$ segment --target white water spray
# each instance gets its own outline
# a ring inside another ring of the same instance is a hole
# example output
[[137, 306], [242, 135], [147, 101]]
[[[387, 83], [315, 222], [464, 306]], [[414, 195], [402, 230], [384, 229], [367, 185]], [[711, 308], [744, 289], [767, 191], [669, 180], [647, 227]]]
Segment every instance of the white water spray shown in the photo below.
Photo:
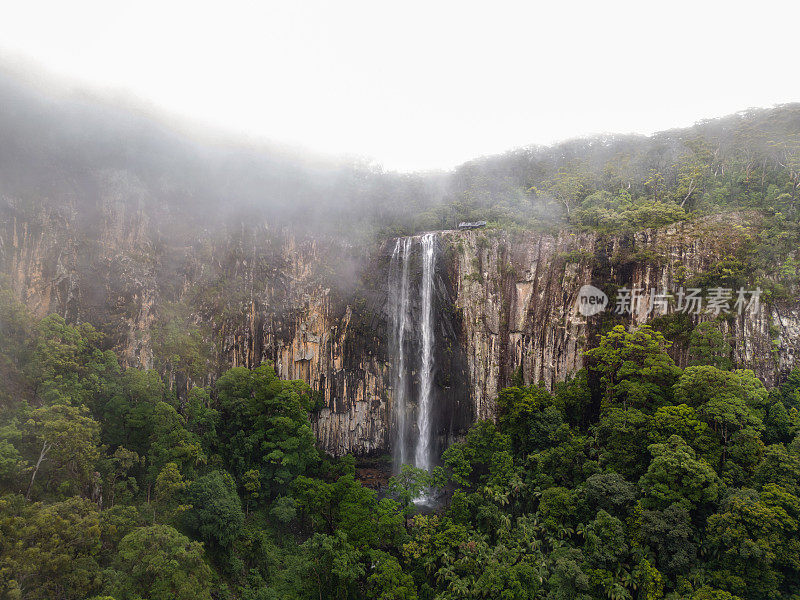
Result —
[[[429, 470], [431, 465], [434, 359], [435, 336], [434, 329], [434, 281], [436, 262], [436, 234], [426, 234], [420, 237], [406, 237], [397, 240], [392, 254], [389, 273], [389, 309], [391, 330], [390, 349], [393, 366], [393, 381], [394, 453], [397, 466], [411, 461], [418, 468]], [[419, 376], [416, 403], [416, 424], [409, 423], [407, 418], [412, 376], [414, 369]], [[412, 261], [416, 261], [418, 256], [421, 261], [421, 277], [418, 288], [412, 284]], [[419, 290], [419, 304], [413, 301], [412, 290]], [[409, 448], [409, 440], [416, 434], [416, 447]], [[419, 331], [419, 337], [414, 336], [412, 344], [411, 334]], [[409, 348], [415, 349], [415, 355], [409, 355]]]
[[394, 409], [396, 430], [395, 435], [395, 452], [399, 464], [404, 464], [406, 460], [406, 399], [408, 388], [406, 373], [405, 337], [409, 327], [409, 267], [412, 238], [402, 238], [397, 240], [391, 259], [389, 288], [390, 298], [390, 311], [392, 319], [392, 342], [391, 349], [394, 355]]
[[421, 311], [421, 332], [422, 344], [420, 360], [420, 391], [417, 410], [417, 420], [419, 437], [415, 453], [415, 462], [417, 467], [427, 470], [430, 468], [431, 422], [431, 408], [433, 385], [433, 369], [434, 365], [433, 354], [434, 342], [433, 319], [433, 297], [435, 262], [435, 234], [426, 234], [421, 237], [422, 255]]

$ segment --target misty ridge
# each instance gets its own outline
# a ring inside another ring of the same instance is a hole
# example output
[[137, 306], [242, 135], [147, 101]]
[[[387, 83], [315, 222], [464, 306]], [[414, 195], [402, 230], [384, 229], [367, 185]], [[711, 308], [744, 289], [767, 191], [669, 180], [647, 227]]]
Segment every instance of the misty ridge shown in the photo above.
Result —
[[20, 209], [25, 203], [42, 202], [54, 207], [72, 208], [90, 220], [92, 211], [99, 208], [104, 191], [111, 187], [122, 187], [116, 198], [135, 210], [143, 210], [165, 219], [178, 218], [199, 227], [262, 218], [278, 226], [291, 225], [317, 232], [368, 225], [373, 219], [398, 219], [412, 207], [418, 211], [434, 203], [440, 195], [438, 177], [383, 173], [366, 165], [315, 156], [264, 144], [255, 144], [207, 131], [170, 125], [168, 117], [145, 110], [121, 106], [81, 92], [52, 91], [47, 84], [34, 87], [8, 72], [0, 71], [0, 140], [0, 171], [4, 210]]
[[608, 135], [566, 141], [550, 147], [532, 146], [473, 160], [449, 172], [394, 173], [364, 162], [324, 157], [265, 143], [256, 143], [194, 127], [149, 109], [83, 92], [64, 91], [46, 80], [33, 84], [8, 67], [0, 69], [0, 205], [7, 218], [45, 205], [54, 211], [71, 211], [88, 234], [109, 198], [129, 211], [147, 211], [153, 223], [168, 223], [169, 237], [190, 240], [200, 230], [260, 223], [316, 234], [342, 235], [361, 242], [422, 231], [455, 227], [459, 221], [486, 220], [501, 227], [556, 228], [568, 225], [593, 228], [648, 227], [685, 219], [690, 213], [718, 212], [723, 207], [789, 209], [796, 205], [800, 166], [800, 103], [751, 110], [650, 136]]

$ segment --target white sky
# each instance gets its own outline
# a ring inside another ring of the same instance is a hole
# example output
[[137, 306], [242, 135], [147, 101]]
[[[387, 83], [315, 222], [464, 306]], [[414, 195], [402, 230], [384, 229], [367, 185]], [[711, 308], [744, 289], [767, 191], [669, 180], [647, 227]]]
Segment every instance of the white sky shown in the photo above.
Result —
[[756, 3], [695, 1], [486, 2], [301, 0], [208, 2], [84, 0], [45, 2], [34, 0], [0, 0], [0, 51], [6, 56], [24, 57], [79, 82], [130, 93], [161, 108], [203, 124], [332, 154], [371, 157], [391, 170], [449, 168], [471, 158], [533, 143], [545, 143], [603, 131], [650, 133], [751, 107], [800, 100], [798, 33], [800, 2], [762, 0]]

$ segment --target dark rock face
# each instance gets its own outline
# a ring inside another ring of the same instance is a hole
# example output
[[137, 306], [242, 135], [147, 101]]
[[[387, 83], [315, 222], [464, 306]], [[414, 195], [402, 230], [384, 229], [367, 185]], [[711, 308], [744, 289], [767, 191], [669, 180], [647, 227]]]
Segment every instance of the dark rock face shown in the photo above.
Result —
[[[104, 172], [95, 183], [103, 192], [90, 210], [78, 202], [61, 204], [59, 210], [4, 196], [0, 202], [0, 267], [19, 297], [39, 316], [55, 311], [71, 321], [90, 321], [107, 333], [109, 342], [125, 364], [160, 369], [182, 394], [192, 384], [208, 384], [208, 378], [182, 375], [161, 359], [154, 332], [173, 306], [182, 306], [185, 322], [200, 329], [210, 350], [204, 370], [213, 377], [227, 367], [273, 361], [281, 378], [306, 380], [324, 399], [324, 407], [312, 417], [320, 447], [333, 454], [387, 451], [391, 438], [392, 382], [387, 322], [388, 270], [393, 241], [374, 247], [324, 235], [302, 235], [261, 222], [230, 219], [212, 228], [186, 222], [179, 216], [130, 199], [145, 192], [126, 176]], [[441, 232], [435, 282], [435, 451], [462, 434], [475, 419], [495, 417], [494, 398], [521, 365], [526, 382], [543, 381], [549, 388], [582, 367], [584, 350], [596, 342], [600, 320], [581, 316], [576, 309], [577, 292], [583, 284], [675, 289], [688, 276], [705, 272], [743, 240], [749, 225], [710, 220], [695, 225], [680, 225], [627, 237], [565, 231], [555, 234], [486, 230]], [[756, 314], [732, 318], [724, 324], [735, 343], [735, 360], [772, 386], [796, 364], [800, 351], [800, 302], [763, 304]], [[685, 347], [672, 349], [678, 363], [686, 362]], [[414, 353], [420, 344], [418, 331], [409, 342]]]

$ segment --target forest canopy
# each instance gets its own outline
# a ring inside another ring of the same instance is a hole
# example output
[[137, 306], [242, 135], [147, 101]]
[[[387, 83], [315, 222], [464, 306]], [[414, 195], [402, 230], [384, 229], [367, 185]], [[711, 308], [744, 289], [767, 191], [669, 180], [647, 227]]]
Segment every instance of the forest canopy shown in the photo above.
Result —
[[[357, 481], [353, 456], [333, 459], [316, 450], [309, 417], [316, 400], [306, 383], [279, 380], [271, 366], [229, 369], [210, 387], [196, 387], [180, 402], [155, 371], [121, 368], [114, 353], [102, 349], [102, 337], [90, 324], [70, 325], [54, 314], [36, 322], [18, 302], [3, 303], [0, 357], [3, 379], [0, 443], [0, 587], [3, 597], [23, 599], [355, 599], [433, 599], [480, 598], [537, 599], [739, 599], [793, 598], [800, 583], [800, 370], [769, 392], [751, 371], [733, 369], [709, 349], [716, 325], [707, 325], [692, 347], [692, 365], [681, 370], [667, 353], [669, 343], [657, 329], [613, 327], [586, 356], [587, 367], [552, 391], [516, 380], [498, 395], [498, 421], [477, 421], [463, 440], [448, 447], [431, 474], [407, 465], [379, 492]], [[442, 505], [432, 512], [412, 502], [423, 490], [437, 490]]]

